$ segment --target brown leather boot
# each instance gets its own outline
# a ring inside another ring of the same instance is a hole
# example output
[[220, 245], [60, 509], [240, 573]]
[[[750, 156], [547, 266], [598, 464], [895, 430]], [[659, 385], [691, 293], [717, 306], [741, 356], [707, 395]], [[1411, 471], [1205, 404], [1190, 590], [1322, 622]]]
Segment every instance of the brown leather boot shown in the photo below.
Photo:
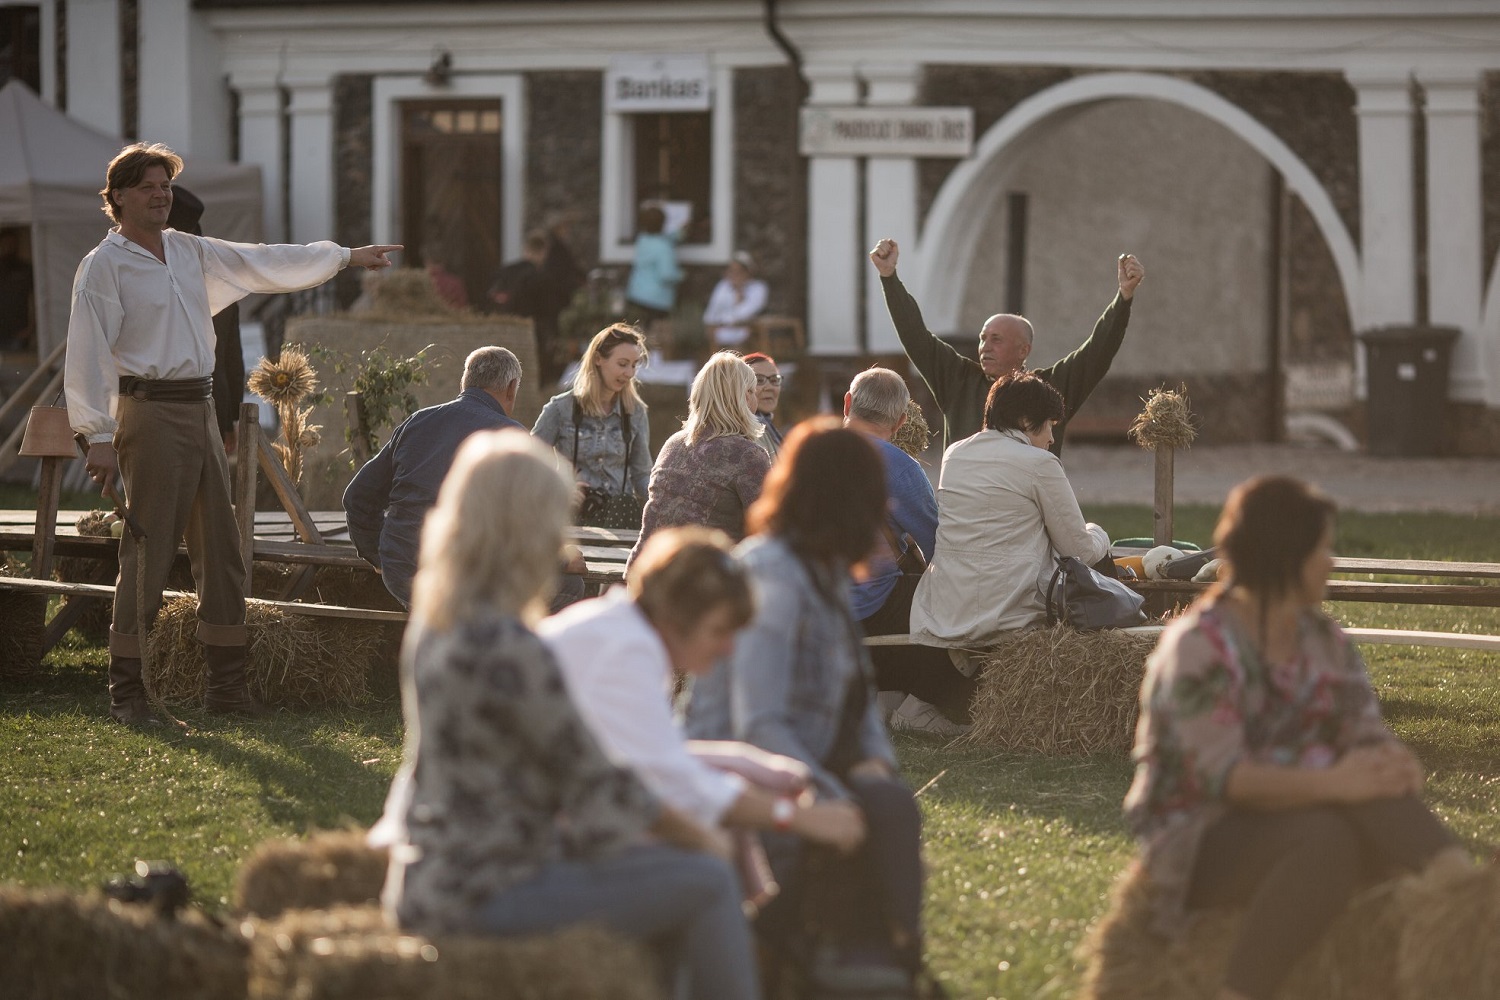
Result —
[[229, 646], [205, 645], [208, 677], [204, 701], [204, 708], [210, 713], [229, 714], [257, 718], [269, 715], [271, 710], [252, 696], [246, 682], [246, 646]]
[[109, 669], [110, 715], [115, 721], [132, 726], [160, 726], [164, 723], [153, 711], [146, 693], [142, 677], [142, 662], [140, 658], [111, 655]]

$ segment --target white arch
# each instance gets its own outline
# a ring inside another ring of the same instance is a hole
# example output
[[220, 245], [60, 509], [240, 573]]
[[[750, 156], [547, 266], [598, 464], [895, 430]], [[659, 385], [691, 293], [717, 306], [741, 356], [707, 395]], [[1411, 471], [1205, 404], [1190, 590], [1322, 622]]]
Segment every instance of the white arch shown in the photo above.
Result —
[[1328, 245], [1338, 271], [1353, 329], [1360, 329], [1360, 260], [1357, 248], [1326, 190], [1303, 161], [1275, 134], [1239, 107], [1200, 85], [1169, 76], [1139, 73], [1098, 73], [1075, 78], [1029, 96], [994, 124], [981, 139], [972, 158], [958, 166], [943, 184], [925, 222], [917, 251], [912, 290], [923, 304], [930, 328], [940, 331], [956, 330], [968, 267], [993, 195], [993, 183], [1004, 168], [1005, 155], [1027, 132], [1052, 115], [1088, 103], [1109, 99], [1138, 98], [1161, 100], [1186, 107], [1222, 124], [1268, 160], [1307, 206]]

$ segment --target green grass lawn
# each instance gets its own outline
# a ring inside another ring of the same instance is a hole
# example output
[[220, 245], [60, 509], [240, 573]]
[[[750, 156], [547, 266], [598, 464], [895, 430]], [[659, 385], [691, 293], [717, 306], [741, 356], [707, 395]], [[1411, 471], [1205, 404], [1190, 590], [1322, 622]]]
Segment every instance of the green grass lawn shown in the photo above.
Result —
[[[359, 711], [276, 715], [269, 723], [227, 723], [189, 711], [191, 734], [167, 737], [138, 734], [107, 721], [103, 649], [68, 644], [53, 653], [47, 670], [29, 683], [0, 686], [0, 881], [83, 888], [128, 868], [136, 857], [170, 859], [186, 872], [201, 902], [213, 910], [227, 906], [235, 870], [254, 845], [268, 837], [374, 821], [400, 756], [401, 715], [387, 682], [381, 697]], [[1072, 952], [1090, 922], [1101, 913], [1110, 883], [1132, 853], [1118, 810], [1130, 778], [1129, 762], [1119, 757], [1064, 759], [944, 748], [936, 739], [902, 736], [897, 743], [908, 778], [922, 791], [929, 872], [929, 960], [956, 998], [1071, 997], [1080, 973]], [[1491, 852], [1500, 842], [1500, 656], [1462, 651], [1370, 645], [1364, 649], [1389, 720], [1425, 761], [1431, 773], [1428, 798], [1473, 849]], [[1500, 518], [1350, 514], [1341, 518], [1339, 552], [1352, 555], [1500, 561]], [[1500, 613], [1492, 609], [1404, 608], [1383, 605], [1337, 604], [1330, 610], [1351, 625], [1500, 633]], [[1137, 506], [1087, 509], [1115, 537], [1150, 534], [1150, 511]], [[1215, 510], [1180, 508], [1176, 537], [1208, 543]]]

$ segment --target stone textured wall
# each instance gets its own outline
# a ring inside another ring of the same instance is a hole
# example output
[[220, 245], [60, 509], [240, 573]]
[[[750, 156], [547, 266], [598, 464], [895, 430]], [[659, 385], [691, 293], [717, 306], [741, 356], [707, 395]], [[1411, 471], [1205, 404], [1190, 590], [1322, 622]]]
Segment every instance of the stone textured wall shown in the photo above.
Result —
[[737, 69], [734, 80], [736, 181], [735, 200], [736, 249], [748, 250], [756, 259], [770, 290], [768, 313], [804, 316], [806, 308], [807, 244], [806, 160], [798, 154], [798, 80], [790, 67]]
[[1483, 212], [1483, 241], [1484, 281], [1488, 281], [1500, 249], [1500, 71], [1484, 74], [1481, 90], [1481, 165]]
[[570, 245], [584, 270], [597, 266], [600, 222], [603, 75], [595, 71], [545, 71], [526, 74], [527, 127], [526, 132], [526, 193], [523, 225], [526, 230], [541, 227], [558, 214], [567, 212], [573, 215]]
[[[372, 123], [373, 77], [367, 74], [350, 74], [336, 77], [333, 82], [335, 163], [336, 176], [335, 239], [343, 245], [353, 247], [367, 245], [373, 242], [371, 213], [373, 162], [373, 127]], [[360, 274], [347, 269], [337, 277], [335, 287], [340, 306], [347, 307], [360, 293]]]
[[[1357, 133], [1353, 88], [1337, 73], [1214, 72], [1170, 74], [1206, 87], [1240, 107], [1280, 137], [1303, 160], [1328, 191], [1357, 243], [1359, 236]], [[981, 137], [992, 125], [1026, 98], [1083, 73], [1064, 67], [1012, 68], [1007, 67], [934, 65], [925, 68], [919, 103], [931, 105], [973, 105], [976, 135]], [[953, 160], [924, 160], [919, 169], [919, 213], [924, 219], [941, 185], [958, 163]]]

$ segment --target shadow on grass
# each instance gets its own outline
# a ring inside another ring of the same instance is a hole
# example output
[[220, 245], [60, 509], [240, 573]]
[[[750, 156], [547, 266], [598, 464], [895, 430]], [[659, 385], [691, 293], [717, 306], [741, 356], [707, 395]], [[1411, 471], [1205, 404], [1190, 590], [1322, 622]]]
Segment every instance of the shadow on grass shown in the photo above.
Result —
[[1051, 757], [1000, 751], [982, 747], [951, 747], [938, 738], [901, 734], [895, 741], [907, 781], [928, 800], [994, 816], [1018, 813], [1048, 821], [1059, 819], [1078, 832], [1099, 836], [1117, 836], [1125, 832], [1120, 806], [1132, 776], [1132, 765], [1126, 756]]

